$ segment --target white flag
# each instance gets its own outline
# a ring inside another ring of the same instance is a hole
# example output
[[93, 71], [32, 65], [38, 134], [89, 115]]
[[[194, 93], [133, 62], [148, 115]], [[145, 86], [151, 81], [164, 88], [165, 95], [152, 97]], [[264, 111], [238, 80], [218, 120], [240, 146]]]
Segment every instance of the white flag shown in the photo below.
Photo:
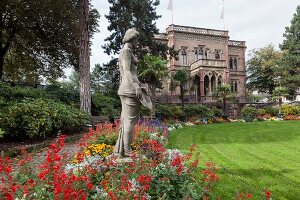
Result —
[[169, 3], [167, 9], [171, 11], [173, 10], [173, 0], [169, 0]]
[[221, 0], [220, 5], [221, 12], [220, 19], [224, 19], [224, 0]]

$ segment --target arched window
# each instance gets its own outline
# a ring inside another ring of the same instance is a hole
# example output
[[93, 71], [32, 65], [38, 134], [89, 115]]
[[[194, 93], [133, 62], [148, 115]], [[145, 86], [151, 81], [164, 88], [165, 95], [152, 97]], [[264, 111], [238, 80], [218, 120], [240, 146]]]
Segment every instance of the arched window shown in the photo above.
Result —
[[198, 49], [195, 49], [195, 61], [199, 60]]
[[239, 92], [238, 91], [238, 81], [234, 80], [236, 81], [231, 81], [231, 85], [230, 83], [231, 87], [231, 91], [235, 93]]
[[229, 59], [229, 67], [231, 71], [237, 71], [238, 61], [238, 57], [234, 56], [230, 56]]
[[182, 65], [187, 65], [187, 56], [186, 49], [182, 49], [181, 52], [182, 61]]
[[231, 57], [230, 56], [229, 61], [230, 70], [233, 70], [233, 58]]
[[220, 60], [220, 50], [215, 50], [215, 58], [216, 60]]
[[237, 57], [235, 57], [233, 61], [233, 68], [236, 72], [237, 68], [237, 64], [238, 66], [237, 61]]
[[200, 60], [198, 59], [203, 59], [204, 57], [204, 52], [203, 47], [198, 47], [200, 48], [195, 49], [195, 61]]

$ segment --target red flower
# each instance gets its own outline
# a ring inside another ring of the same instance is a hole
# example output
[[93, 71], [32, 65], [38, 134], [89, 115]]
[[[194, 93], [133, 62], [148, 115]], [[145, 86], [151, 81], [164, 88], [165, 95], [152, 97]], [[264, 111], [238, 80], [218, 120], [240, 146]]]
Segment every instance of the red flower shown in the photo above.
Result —
[[7, 200], [13, 200], [14, 199], [12, 194], [8, 193], [5, 194]]
[[270, 199], [271, 195], [271, 192], [269, 190], [265, 190], [265, 194], [267, 199]]
[[247, 197], [248, 199], [252, 199], [253, 197], [253, 195], [249, 193], [248, 192]]
[[87, 185], [87, 186], [91, 191], [93, 188], [93, 184], [89, 182]]

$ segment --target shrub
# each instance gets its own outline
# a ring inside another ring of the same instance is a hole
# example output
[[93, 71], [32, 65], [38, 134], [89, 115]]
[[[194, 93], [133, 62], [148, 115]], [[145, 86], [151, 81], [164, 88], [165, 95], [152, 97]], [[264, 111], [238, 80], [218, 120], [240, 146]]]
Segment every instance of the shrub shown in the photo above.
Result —
[[214, 117], [220, 117], [224, 114], [223, 113], [222, 109], [218, 109], [217, 107], [213, 107], [209, 109], [208, 108], [207, 117], [211, 118]]
[[15, 137], [20, 139], [28, 137], [30, 138], [43, 136], [44, 137], [48, 136], [59, 130], [65, 130], [77, 127], [86, 124], [87, 120], [87, 115], [79, 111], [79, 110], [51, 100], [35, 99], [24, 99], [24, 100], [9, 107], [0, 113], [0, 127], [4, 128], [5, 133], [12, 137]]
[[66, 83], [55, 82], [50, 85], [47, 85], [45, 88], [46, 93], [47, 91], [48, 98], [53, 99], [57, 101], [60, 101], [67, 104], [71, 105], [75, 105], [79, 107], [80, 101], [80, 99], [79, 90], [74, 88], [73, 86], [67, 83]]
[[103, 96], [105, 95], [98, 93], [96, 93], [92, 95], [92, 114], [95, 115], [104, 115], [111, 116], [120, 115], [121, 109], [120, 101], [121, 100], [106, 96]]
[[48, 95], [43, 89], [37, 88], [27, 87], [23, 87], [17, 86], [13, 87], [1, 82], [0, 83], [0, 97], [2, 97], [3, 101], [7, 102], [12, 101], [16, 102], [17, 101], [23, 100], [25, 98], [44, 98], [48, 96]]
[[264, 108], [266, 112], [266, 114], [270, 114], [272, 116], [277, 116], [279, 112], [279, 109], [277, 108], [271, 107], [267, 107], [265, 108]]
[[246, 121], [250, 122], [254, 120], [258, 114], [257, 109], [254, 107], [246, 106], [242, 108], [241, 113], [242, 116], [245, 120]]
[[163, 119], [170, 119], [179, 118], [177, 117], [182, 116], [183, 112], [180, 106], [164, 104], [158, 104], [156, 110], [156, 112], [160, 114]]
[[282, 105], [281, 107], [281, 111], [284, 116], [291, 115], [296, 115], [298, 111], [297, 112], [296, 106], [288, 105]]
[[262, 116], [266, 114], [266, 110], [264, 109], [257, 109], [257, 115]]
[[203, 117], [206, 116], [207, 113], [209, 109], [206, 106], [202, 105], [187, 105], [184, 109], [185, 112], [188, 117], [192, 117], [199, 116]]

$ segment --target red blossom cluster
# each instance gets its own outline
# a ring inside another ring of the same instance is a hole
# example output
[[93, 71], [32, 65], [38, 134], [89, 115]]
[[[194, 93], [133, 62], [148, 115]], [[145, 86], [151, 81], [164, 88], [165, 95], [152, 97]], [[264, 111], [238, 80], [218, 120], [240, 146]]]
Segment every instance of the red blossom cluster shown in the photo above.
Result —
[[[12, 175], [12, 168], [8, 157], [4, 159], [0, 158], [0, 172], [1, 176], [0, 191], [0, 199], [13, 199], [17, 196], [21, 196], [37, 199], [41, 198], [44, 199], [52, 199], [56, 200], [61, 199], [87, 199], [89, 193], [93, 188], [93, 184], [88, 173], [81, 174], [77, 176], [65, 172], [63, 166], [68, 160], [66, 155], [62, 155], [61, 150], [64, 145], [65, 136], [61, 135], [56, 142], [51, 144], [46, 156], [45, 162], [38, 167], [38, 173], [29, 173], [34, 170], [30, 167], [31, 155], [25, 156], [24, 149], [22, 151], [23, 157], [18, 164], [19, 169], [16, 177]], [[23, 178], [20, 180], [17, 179], [18, 176]], [[90, 172], [87, 168], [85, 172]]]
[[237, 200], [252, 199], [253, 197], [254, 196], [250, 193], [240, 193], [237, 195], [237, 199], [235, 200]]

